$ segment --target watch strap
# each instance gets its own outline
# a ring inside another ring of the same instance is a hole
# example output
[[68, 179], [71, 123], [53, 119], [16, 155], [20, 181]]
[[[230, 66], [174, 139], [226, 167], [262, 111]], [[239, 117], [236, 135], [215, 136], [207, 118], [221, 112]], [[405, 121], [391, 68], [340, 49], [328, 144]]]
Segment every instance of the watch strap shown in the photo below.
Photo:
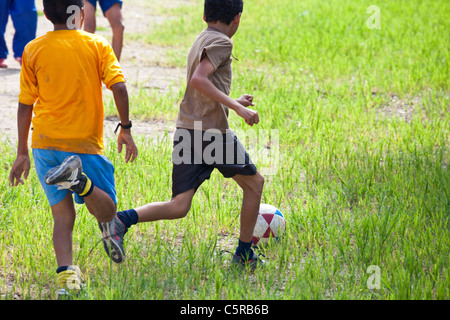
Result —
[[131, 119], [128, 125], [123, 125], [119, 122], [115, 130], [114, 131], [115, 135], [116, 134], [120, 126], [121, 127], [124, 129], [131, 129], [132, 127], [132, 123]]

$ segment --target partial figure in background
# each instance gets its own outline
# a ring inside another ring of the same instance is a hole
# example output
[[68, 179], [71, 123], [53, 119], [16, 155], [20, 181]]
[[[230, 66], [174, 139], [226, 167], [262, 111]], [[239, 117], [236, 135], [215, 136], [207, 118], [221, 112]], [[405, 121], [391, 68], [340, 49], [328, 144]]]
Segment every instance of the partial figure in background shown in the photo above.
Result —
[[5, 39], [6, 26], [10, 15], [15, 29], [15, 32], [13, 40], [13, 46], [14, 58], [22, 65], [22, 56], [25, 45], [36, 37], [37, 23], [37, 12], [34, 0], [0, 0], [0, 68], [7, 68], [5, 61], [9, 53]]
[[124, 29], [123, 19], [122, 12], [122, 0], [85, 0], [85, 19], [84, 30], [91, 33], [95, 33], [96, 29], [96, 19], [95, 15], [96, 13], [97, 1], [99, 4], [105, 17], [107, 18], [110, 24], [112, 31], [112, 46], [115, 54], [118, 60], [120, 61], [121, 54], [123, 45]]

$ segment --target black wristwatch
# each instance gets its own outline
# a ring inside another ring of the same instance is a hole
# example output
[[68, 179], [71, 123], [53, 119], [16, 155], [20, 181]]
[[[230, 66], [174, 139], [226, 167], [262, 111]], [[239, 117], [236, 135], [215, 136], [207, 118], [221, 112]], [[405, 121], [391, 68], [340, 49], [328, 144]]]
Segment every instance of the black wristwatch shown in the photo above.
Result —
[[131, 129], [132, 127], [132, 122], [131, 119], [128, 125], [123, 125], [119, 122], [114, 132], [116, 134], [120, 126], [121, 127], [124, 129]]

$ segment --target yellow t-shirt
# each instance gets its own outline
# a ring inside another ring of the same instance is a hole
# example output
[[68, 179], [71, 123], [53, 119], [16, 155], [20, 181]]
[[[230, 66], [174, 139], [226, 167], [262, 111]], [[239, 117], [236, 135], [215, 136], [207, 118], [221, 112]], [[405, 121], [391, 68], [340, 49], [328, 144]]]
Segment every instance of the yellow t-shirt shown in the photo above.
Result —
[[20, 85], [19, 103], [34, 106], [33, 128], [31, 148], [56, 150], [79, 153], [94, 154], [102, 154], [104, 146], [103, 141], [103, 122], [104, 114], [102, 94], [102, 81], [109, 90], [112, 85], [121, 82], [125, 82], [121, 68], [112, 48], [103, 37], [78, 30], [63, 30], [49, 32], [45, 35], [30, 42], [24, 49]]

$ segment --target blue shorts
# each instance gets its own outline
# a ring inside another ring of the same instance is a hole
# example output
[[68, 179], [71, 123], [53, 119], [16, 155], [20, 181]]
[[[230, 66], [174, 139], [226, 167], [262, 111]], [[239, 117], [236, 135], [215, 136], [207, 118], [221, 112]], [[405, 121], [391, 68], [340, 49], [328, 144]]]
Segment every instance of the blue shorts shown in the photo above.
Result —
[[[107, 193], [117, 205], [117, 200], [115, 186], [114, 167], [110, 160], [103, 155], [91, 154], [82, 154], [51, 150], [37, 149], [33, 149], [33, 155], [35, 166], [39, 180], [45, 192], [50, 205], [51, 206], [55, 205], [62, 201], [67, 195], [71, 191], [67, 190], [58, 190], [56, 185], [47, 185], [45, 182], [45, 175], [50, 169], [61, 164], [67, 156], [78, 155], [82, 159], [83, 172], [87, 175], [94, 185]], [[74, 194], [76, 203], [80, 204], [84, 204], [84, 199], [76, 194]]]
[[88, 0], [96, 9], [96, 5], [98, 1], [102, 10], [103, 14], [105, 14], [114, 4], [119, 3], [122, 8], [122, 0]]

